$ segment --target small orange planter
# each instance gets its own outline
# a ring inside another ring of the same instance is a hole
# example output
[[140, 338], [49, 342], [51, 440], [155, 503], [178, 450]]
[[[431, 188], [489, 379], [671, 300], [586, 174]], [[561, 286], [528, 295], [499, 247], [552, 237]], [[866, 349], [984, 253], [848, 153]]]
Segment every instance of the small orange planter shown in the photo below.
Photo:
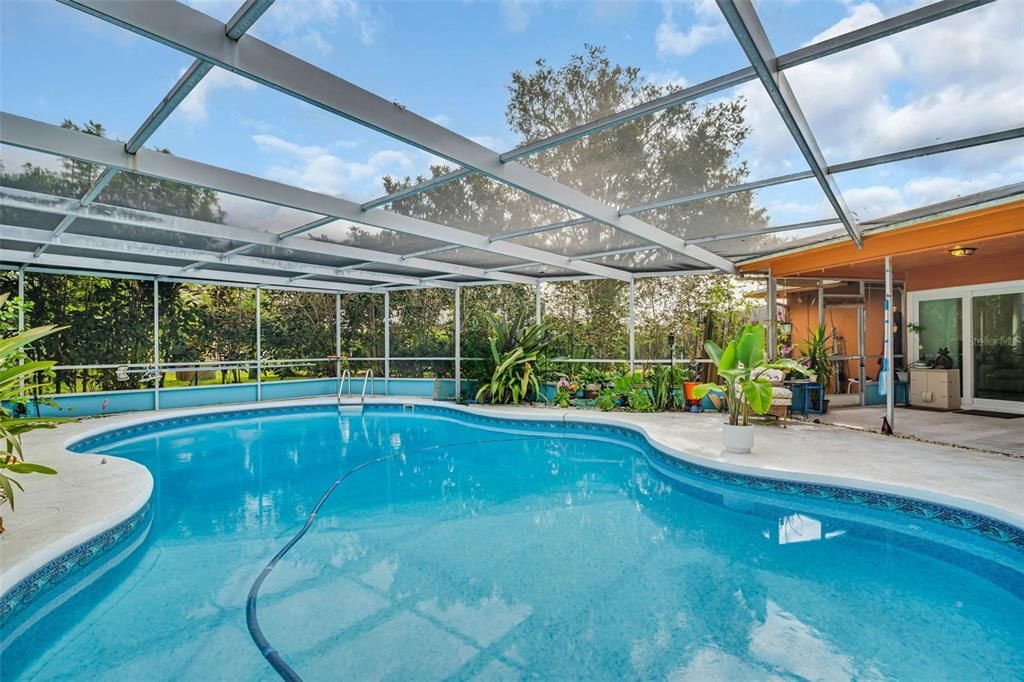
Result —
[[695, 398], [693, 392], [696, 386], [700, 385], [701, 382], [684, 382], [684, 394], [688, 404], [696, 404], [700, 399]]

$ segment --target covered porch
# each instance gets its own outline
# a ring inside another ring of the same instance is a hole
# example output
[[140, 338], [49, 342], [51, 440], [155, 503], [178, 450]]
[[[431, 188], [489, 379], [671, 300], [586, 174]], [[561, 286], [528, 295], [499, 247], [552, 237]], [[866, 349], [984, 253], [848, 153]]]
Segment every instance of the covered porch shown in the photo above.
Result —
[[[830, 423], [879, 431], [887, 409], [896, 434], [1014, 455], [1024, 455], [1024, 421], [990, 415], [1024, 415], [1024, 265], [1024, 201], [996, 199], [978, 208], [960, 208], [953, 201], [945, 213], [923, 220], [910, 219], [890, 227], [866, 230], [863, 250], [839, 242], [781, 252], [741, 264], [743, 271], [766, 277], [764, 290], [770, 334], [769, 345], [775, 353], [800, 356], [804, 341], [818, 326], [824, 326], [830, 346], [831, 374], [823, 382], [829, 409], [825, 415], [810, 415]], [[880, 386], [888, 343], [891, 349], [892, 381]], [[945, 382], [937, 388], [924, 380]]]

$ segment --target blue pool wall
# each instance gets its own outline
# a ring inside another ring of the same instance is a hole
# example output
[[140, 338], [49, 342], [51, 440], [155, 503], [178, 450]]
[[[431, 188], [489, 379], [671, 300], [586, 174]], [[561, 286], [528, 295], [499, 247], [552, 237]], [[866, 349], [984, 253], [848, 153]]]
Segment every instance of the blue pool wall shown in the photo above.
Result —
[[[84, 417], [129, 412], [153, 410], [155, 406], [155, 392], [150, 389], [140, 389], [51, 396], [55, 406], [38, 404], [39, 416]], [[159, 390], [159, 404], [162, 409], [225, 405], [258, 401], [256, 383], [208, 386], [167, 388]], [[337, 394], [337, 379], [311, 379], [262, 383], [262, 401], [328, 396]], [[373, 380], [373, 394], [379, 395], [433, 398], [434, 378], [381, 378]], [[470, 398], [471, 382], [463, 380], [463, 395]], [[362, 387], [361, 379], [354, 382], [353, 391], [358, 394]], [[30, 403], [28, 407], [30, 413], [35, 415], [37, 406]]]

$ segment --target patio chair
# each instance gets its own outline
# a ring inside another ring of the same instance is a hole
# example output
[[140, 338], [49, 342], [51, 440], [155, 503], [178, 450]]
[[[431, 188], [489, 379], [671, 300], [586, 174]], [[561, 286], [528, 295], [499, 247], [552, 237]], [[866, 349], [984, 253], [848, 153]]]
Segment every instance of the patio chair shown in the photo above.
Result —
[[772, 385], [772, 394], [771, 407], [765, 416], [772, 416], [781, 422], [784, 428], [788, 425], [789, 413], [793, 395], [791, 390], [784, 386], [785, 374], [781, 369], [767, 369], [759, 375], [768, 380]]

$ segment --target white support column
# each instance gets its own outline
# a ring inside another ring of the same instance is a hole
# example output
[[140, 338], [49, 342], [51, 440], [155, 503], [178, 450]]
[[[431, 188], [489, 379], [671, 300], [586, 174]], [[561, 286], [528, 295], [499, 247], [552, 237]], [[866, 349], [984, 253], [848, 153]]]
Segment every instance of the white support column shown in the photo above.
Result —
[[[24, 268], [19, 268], [17, 272], [17, 295], [19, 300], [18, 311], [18, 329], [19, 333], [25, 330], [25, 310], [24, 306], [25, 302], [24, 283]], [[19, 385], [22, 390], [21, 396], [24, 394], [23, 390], [25, 381], [23, 376], [19, 381]], [[23, 358], [18, 364], [24, 364]]]
[[160, 410], [160, 385], [162, 378], [159, 368], [160, 367], [159, 322], [159, 283], [157, 278], [154, 278], [153, 283], [153, 361], [155, 377], [153, 385], [154, 397], [154, 410]]
[[539, 281], [535, 284], [535, 324], [540, 324], [542, 317], [542, 307], [541, 284]]
[[777, 348], [777, 283], [771, 269], [769, 269], [768, 274], [766, 297], [768, 322], [767, 329], [767, 354], [770, 360], [776, 359]]
[[24, 331], [25, 325], [24, 294], [24, 270], [19, 268], [17, 279], [17, 295], [19, 299], [18, 318], [18, 328], [19, 332]]
[[336, 376], [338, 380], [338, 384], [336, 390], [336, 394], [340, 394], [341, 388], [341, 296], [340, 291], [335, 294], [335, 354], [336, 358], [335, 362]]
[[629, 349], [629, 362], [631, 372], [635, 369], [636, 360], [635, 351], [635, 280], [631, 280], [629, 284], [629, 310], [628, 327]]
[[384, 394], [389, 396], [390, 364], [390, 293], [386, 291], [384, 293], [384, 373], [385, 383]]
[[895, 393], [895, 364], [893, 338], [893, 283], [892, 260], [891, 256], [885, 256], [885, 300], [884, 304], [885, 320], [884, 360], [886, 367], [886, 416], [889, 426], [894, 429]]
[[825, 323], [824, 289], [820, 282], [817, 290], [818, 302], [818, 324], [819, 328], [824, 327]]
[[864, 407], [866, 400], [866, 360], [865, 355], [866, 351], [865, 347], [866, 343], [866, 289], [864, 281], [860, 281], [859, 288], [862, 302], [858, 308], [858, 370], [859, 404]]
[[455, 389], [454, 393], [456, 402], [460, 401], [461, 393], [461, 286], [457, 286], [454, 291], [455, 329], [454, 349], [455, 371]]
[[257, 401], [262, 401], [262, 340], [261, 317], [261, 287], [256, 287], [255, 293], [256, 315], [256, 343]]

